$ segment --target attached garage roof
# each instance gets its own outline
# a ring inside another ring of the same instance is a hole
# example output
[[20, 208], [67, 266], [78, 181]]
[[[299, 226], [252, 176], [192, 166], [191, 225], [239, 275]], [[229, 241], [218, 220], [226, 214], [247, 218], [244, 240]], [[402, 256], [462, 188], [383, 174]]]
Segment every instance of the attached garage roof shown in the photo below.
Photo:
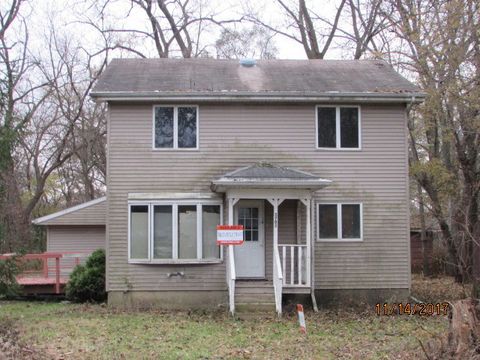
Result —
[[74, 206], [34, 220], [32, 222], [37, 225], [106, 225], [106, 197], [102, 197], [97, 199]]
[[258, 163], [256, 164], [241, 168], [228, 173], [212, 181], [212, 190], [221, 192], [228, 188], [296, 188], [316, 190], [324, 187], [330, 184], [331, 180], [324, 179], [310, 173], [296, 169], [278, 166], [267, 163]]

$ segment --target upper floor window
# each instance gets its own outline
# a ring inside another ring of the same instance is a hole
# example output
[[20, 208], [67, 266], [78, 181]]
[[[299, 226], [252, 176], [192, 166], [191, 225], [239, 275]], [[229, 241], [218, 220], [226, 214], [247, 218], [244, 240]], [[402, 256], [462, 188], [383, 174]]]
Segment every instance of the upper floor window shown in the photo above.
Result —
[[220, 248], [216, 242], [216, 226], [221, 224], [222, 216], [222, 207], [220, 202], [178, 201], [159, 201], [155, 202], [142, 202], [129, 205], [129, 261], [147, 263], [178, 262], [186, 261], [195, 262], [201, 262], [207, 260], [217, 260], [221, 258]]
[[154, 106], [154, 149], [198, 149], [198, 106]]
[[360, 111], [359, 107], [353, 106], [339, 106], [335, 107], [329, 106], [317, 106], [317, 148], [350, 149], [360, 149]]

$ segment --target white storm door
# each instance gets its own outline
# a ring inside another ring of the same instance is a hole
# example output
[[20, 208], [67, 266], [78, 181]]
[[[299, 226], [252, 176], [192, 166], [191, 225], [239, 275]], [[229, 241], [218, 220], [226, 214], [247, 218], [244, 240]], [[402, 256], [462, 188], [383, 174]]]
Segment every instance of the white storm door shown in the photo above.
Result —
[[236, 207], [235, 215], [236, 223], [244, 226], [244, 244], [235, 247], [235, 264], [237, 277], [242, 278], [265, 278], [265, 250], [264, 227], [264, 204], [263, 200], [241, 200]]

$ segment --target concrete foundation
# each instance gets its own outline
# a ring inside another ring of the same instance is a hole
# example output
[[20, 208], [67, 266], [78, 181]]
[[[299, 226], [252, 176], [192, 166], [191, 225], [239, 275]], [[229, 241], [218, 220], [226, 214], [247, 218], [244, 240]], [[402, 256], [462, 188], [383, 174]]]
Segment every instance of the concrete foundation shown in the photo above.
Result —
[[121, 291], [110, 291], [108, 294], [108, 306], [132, 309], [146, 309], [153, 308], [171, 310], [202, 309], [214, 310], [218, 308], [225, 308], [228, 301], [228, 293], [225, 291], [203, 291], [196, 290], [194, 291], [129, 291], [125, 292]]
[[328, 307], [333, 308], [339, 306], [361, 307], [365, 305], [374, 305], [377, 303], [405, 303], [408, 299], [410, 294], [409, 289], [316, 289], [315, 292], [317, 303], [319, 307]]
[[[108, 302], [109, 306], [131, 309], [146, 309], [153, 308], [171, 310], [202, 309], [209, 310], [222, 309], [226, 310], [228, 302], [228, 293], [225, 291], [186, 290], [182, 291], [110, 291], [108, 294]], [[399, 303], [408, 301], [409, 293], [409, 289], [326, 289], [318, 290], [318, 288], [315, 292], [317, 303], [319, 307], [337, 308], [346, 307], [365, 307], [365, 305], [374, 305], [377, 303]], [[296, 295], [284, 295], [283, 300], [284, 312], [295, 311], [295, 303], [301, 303], [308, 308], [312, 307], [310, 295], [298, 294]]]

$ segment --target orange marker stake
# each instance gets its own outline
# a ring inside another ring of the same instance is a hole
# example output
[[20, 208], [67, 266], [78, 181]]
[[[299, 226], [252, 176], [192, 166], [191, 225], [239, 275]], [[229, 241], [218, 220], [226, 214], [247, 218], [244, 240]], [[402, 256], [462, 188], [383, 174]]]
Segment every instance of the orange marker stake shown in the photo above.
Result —
[[304, 312], [303, 307], [301, 304], [297, 304], [297, 309], [298, 319], [300, 327], [300, 331], [301, 333], [306, 334], [306, 326]]

